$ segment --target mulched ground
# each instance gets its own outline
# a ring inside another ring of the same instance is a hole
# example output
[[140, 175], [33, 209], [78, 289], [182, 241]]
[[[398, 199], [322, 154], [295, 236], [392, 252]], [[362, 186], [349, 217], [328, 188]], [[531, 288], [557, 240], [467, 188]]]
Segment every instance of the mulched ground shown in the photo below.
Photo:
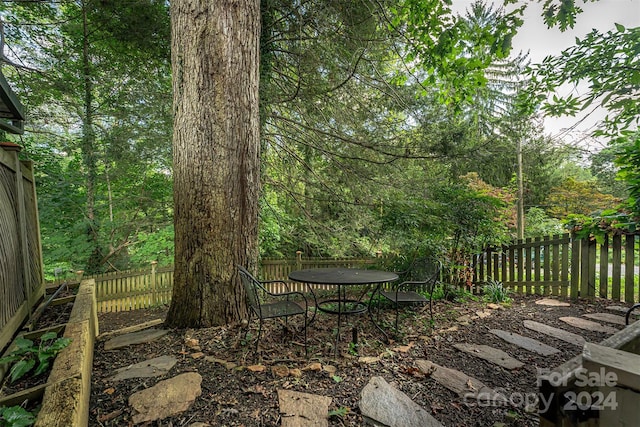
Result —
[[[338, 356], [334, 355], [336, 317], [320, 313], [309, 329], [309, 357], [305, 358], [300, 335], [291, 337], [277, 321], [266, 321], [259, 354], [255, 354], [253, 343], [244, 339], [244, 329], [239, 325], [196, 330], [175, 330], [154, 342], [114, 351], [104, 352], [102, 340], [96, 344], [92, 385], [90, 426], [131, 425], [131, 412], [127, 402], [130, 395], [180, 373], [194, 371], [203, 376], [202, 394], [191, 408], [178, 416], [147, 424], [151, 426], [180, 426], [200, 422], [215, 426], [279, 426], [281, 421], [278, 406], [277, 389], [287, 389], [332, 397], [331, 409], [342, 415], [333, 415], [328, 422], [332, 426], [359, 426], [364, 424], [358, 407], [359, 393], [372, 376], [381, 376], [427, 410], [445, 426], [492, 426], [498, 422], [514, 426], [538, 426], [537, 413], [525, 409], [525, 404], [506, 407], [485, 407], [464, 400], [418, 371], [413, 363], [417, 359], [427, 359], [444, 366], [462, 371], [509, 396], [536, 397], [538, 392], [536, 382], [539, 369], [553, 368], [580, 353], [581, 348], [524, 328], [523, 320], [533, 320], [580, 334], [588, 341], [600, 342], [607, 334], [589, 332], [571, 327], [558, 319], [563, 316], [581, 316], [586, 313], [603, 312], [610, 302], [601, 300], [572, 302], [571, 307], [547, 307], [535, 304], [540, 297], [514, 296], [511, 304], [503, 309], [493, 309], [488, 317], [478, 318], [475, 313], [487, 309], [484, 301], [449, 302], [439, 301], [434, 304], [435, 322], [431, 329], [428, 307], [407, 309], [401, 317], [403, 336], [390, 344], [383, 344], [380, 333], [365, 315], [349, 320], [357, 324], [359, 347], [348, 344], [352, 338], [351, 327], [343, 327]], [[114, 370], [161, 355], [174, 355], [180, 360], [166, 377], [137, 379], [115, 382], [108, 380]], [[486, 344], [503, 350], [526, 364], [523, 368], [509, 371], [459, 351], [452, 346], [457, 343]], [[99, 314], [100, 332], [118, 329], [165, 316], [166, 308]], [[503, 329], [539, 340], [560, 350], [558, 354], [544, 357], [518, 348], [489, 333], [490, 329]], [[303, 370], [300, 377], [278, 377], [270, 369], [280, 365]], [[384, 310], [382, 321], [389, 325], [393, 322], [393, 310]], [[193, 358], [198, 351], [188, 345], [197, 339], [204, 356]], [[267, 367], [265, 371], [254, 373], [246, 367], [259, 364]], [[329, 369], [304, 370], [317, 361]], [[373, 363], [363, 362], [362, 356], [378, 356], [380, 360]], [[468, 323], [456, 320], [466, 315], [476, 317]], [[225, 366], [221, 360], [235, 363], [236, 368]], [[257, 321], [252, 330], [255, 338]]]

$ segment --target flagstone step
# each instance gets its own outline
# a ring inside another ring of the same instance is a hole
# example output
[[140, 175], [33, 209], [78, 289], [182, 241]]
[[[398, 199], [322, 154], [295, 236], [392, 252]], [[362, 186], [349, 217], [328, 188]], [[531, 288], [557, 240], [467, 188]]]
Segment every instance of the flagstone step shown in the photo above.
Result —
[[[615, 305], [611, 305], [613, 306], [607, 306], [606, 309], [609, 310], [621, 313], [625, 316], [630, 307], [621, 306]], [[631, 318], [640, 318], [640, 310], [637, 309], [631, 312]]]
[[591, 313], [589, 314], [585, 314], [582, 316], [593, 320], [606, 322], [624, 326], [626, 325], [625, 318], [626, 317], [608, 313]]
[[481, 345], [465, 343], [454, 344], [454, 347], [461, 351], [490, 362], [509, 370], [521, 368], [524, 364], [524, 363], [512, 357], [507, 353], [499, 349], [494, 348], [487, 345]]
[[141, 331], [130, 333], [123, 335], [117, 336], [105, 342], [104, 351], [113, 350], [131, 345], [144, 343], [153, 341], [167, 334], [170, 331], [162, 329], [147, 329]]
[[113, 381], [120, 381], [133, 378], [141, 378], [162, 376], [169, 372], [177, 362], [176, 357], [165, 355], [143, 361], [136, 364], [130, 365], [116, 370], [114, 375], [109, 379]]
[[328, 421], [327, 417], [329, 405], [331, 404], [332, 398], [327, 396], [317, 395], [289, 390], [281, 389], [277, 390], [280, 413], [281, 413], [282, 427], [321, 427], [328, 426]]
[[489, 331], [495, 335], [510, 343], [529, 351], [534, 352], [543, 356], [549, 356], [560, 352], [560, 350], [543, 343], [534, 339], [519, 335], [515, 333], [502, 330], [493, 329]]
[[494, 390], [475, 378], [471, 377], [460, 371], [435, 364], [431, 361], [419, 359], [415, 361], [416, 366], [420, 371], [434, 380], [441, 385], [463, 398], [472, 398], [481, 401], [494, 403], [507, 401], [504, 395]]
[[[442, 427], [442, 424], [438, 421], [428, 412], [408, 396], [385, 381], [382, 377], [374, 376], [362, 390], [358, 407], [367, 425], [395, 427]], [[291, 427], [314, 426], [320, 426], [320, 424], [292, 424]], [[283, 417], [283, 427], [285, 418]]]
[[576, 345], [581, 347], [585, 344], [586, 340], [581, 336], [577, 334], [558, 328], [541, 323], [529, 320], [525, 320], [523, 325], [527, 328], [540, 333], [559, 339], [568, 343]]
[[539, 305], [551, 306], [560, 307], [569, 307], [570, 303], [550, 298], [542, 298], [544, 299], [537, 300], [535, 303]]
[[600, 332], [604, 333], [613, 334], [619, 330], [612, 327], [599, 324], [599, 323], [588, 320], [582, 318], [574, 317], [561, 317], [558, 319], [574, 327], [595, 332]]

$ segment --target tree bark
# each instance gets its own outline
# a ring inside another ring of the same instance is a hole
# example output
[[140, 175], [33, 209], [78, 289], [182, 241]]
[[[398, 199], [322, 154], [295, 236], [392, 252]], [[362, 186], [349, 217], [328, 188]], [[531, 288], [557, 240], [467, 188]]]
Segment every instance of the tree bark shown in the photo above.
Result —
[[178, 327], [206, 327], [227, 324], [244, 318], [247, 313], [244, 291], [237, 273], [237, 263], [255, 271], [258, 252], [258, 201], [260, 188], [259, 159], [259, 101], [258, 97], [260, 13], [259, 0], [176, 0], [171, 2], [172, 36], [172, 62], [174, 101], [173, 163], [174, 185], [175, 265], [172, 302], [167, 317], [167, 324]]

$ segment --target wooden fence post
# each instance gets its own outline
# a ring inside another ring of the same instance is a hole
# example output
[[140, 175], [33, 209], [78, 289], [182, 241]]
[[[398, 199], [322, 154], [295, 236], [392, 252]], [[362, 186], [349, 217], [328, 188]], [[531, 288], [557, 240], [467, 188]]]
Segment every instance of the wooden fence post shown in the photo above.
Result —
[[301, 260], [302, 251], [298, 251], [300, 250], [296, 251], [296, 268], [297, 270], [301, 270], [302, 268], [302, 258]]
[[625, 302], [630, 304], [634, 302], [634, 284], [635, 268], [634, 264], [635, 252], [635, 235], [631, 234], [627, 234], [625, 238], [625, 289], [624, 298]]
[[151, 264], [151, 277], [150, 281], [152, 296], [152, 302], [153, 306], [157, 306], [157, 302], [156, 281], [156, 269], [158, 262], [156, 261], [152, 261]]
[[577, 299], [578, 297], [580, 282], [580, 265], [581, 255], [580, 257], [581, 244], [580, 240], [572, 233], [571, 258], [571, 280], [570, 297], [573, 299]]

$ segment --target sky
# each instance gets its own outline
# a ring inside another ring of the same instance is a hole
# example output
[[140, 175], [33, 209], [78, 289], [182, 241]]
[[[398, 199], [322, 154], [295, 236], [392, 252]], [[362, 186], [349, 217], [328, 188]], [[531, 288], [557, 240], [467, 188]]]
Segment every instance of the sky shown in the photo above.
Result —
[[[557, 55], [563, 50], [575, 44], [575, 37], [581, 38], [593, 29], [605, 32], [614, 28], [614, 24], [618, 23], [628, 27], [640, 27], [640, 0], [601, 0], [594, 2], [584, 3], [580, 0], [575, 1], [583, 9], [583, 13], [578, 15], [575, 27], [562, 33], [558, 28], [548, 29], [541, 18], [542, 6], [538, 1], [526, 1], [520, 0], [519, 4], [525, 3], [529, 4], [523, 17], [524, 23], [513, 41], [514, 53], [521, 51], [528, 52], [533, 63], [539, 62], [549, 55]], [[545, 118], [544, 122], [546, 131], [551, 135], [557, 137], [575, 138], [580, 132], [590, 132], [599, 119], [604, 116], [604, 112], [597, 112], [579, 123], [580, 117]], [[453, 11], [463, 13], [474, 0], [453, 0]], [[575, 127], [574, 135], [568, 135], [566, 129]], [[562, 89], [562, 95], [573, 88], [567, 88]], [[578, 87], [578, 91], [585, 89]]]

